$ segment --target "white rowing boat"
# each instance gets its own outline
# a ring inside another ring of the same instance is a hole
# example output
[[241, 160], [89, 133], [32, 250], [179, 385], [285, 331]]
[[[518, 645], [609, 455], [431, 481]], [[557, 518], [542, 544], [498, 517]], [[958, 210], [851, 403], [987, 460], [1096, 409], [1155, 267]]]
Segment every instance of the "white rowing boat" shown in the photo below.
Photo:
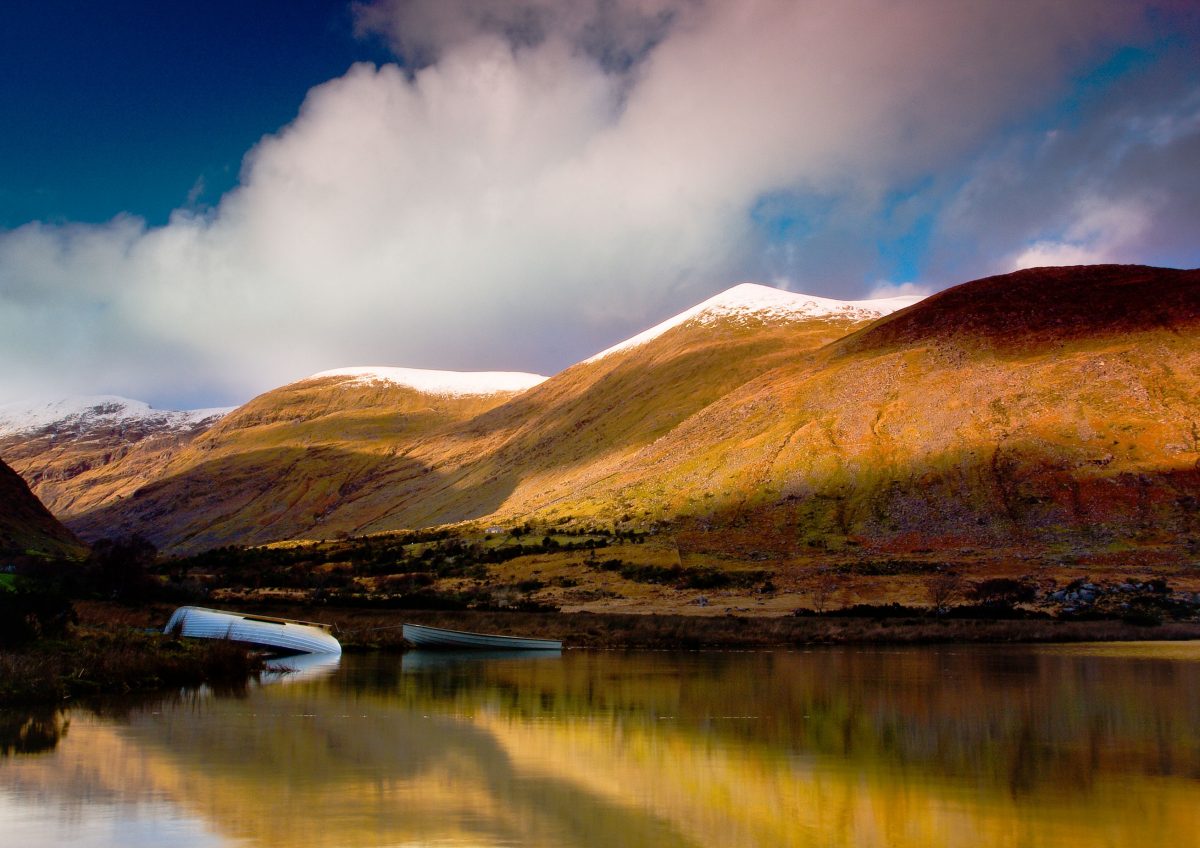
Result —
[[174, 612], [164, 628], [164, 634], [178, 631], [181, 636], [196, 638], [227, 639], [237, 642], [292, 653], [341, 654], [341, 645], [332, 634], [328, 625], [280, 618], [223, 611], [185, 605]]
[[411, 624], [404, 624], [402, 632], [405, 640], [418, 648], [506, 650], [562, 650], [562, 641], [555, 640], [475, 633]]

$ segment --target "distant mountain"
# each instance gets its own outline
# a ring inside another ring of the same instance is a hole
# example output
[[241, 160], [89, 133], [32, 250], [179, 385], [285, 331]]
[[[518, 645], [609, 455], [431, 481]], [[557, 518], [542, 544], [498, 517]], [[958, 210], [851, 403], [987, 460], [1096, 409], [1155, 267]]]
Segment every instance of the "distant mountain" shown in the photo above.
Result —
[[107, 499], [130, 491], [157, 474], [173, 454], [227, 413], [230, 409], [205, 409], [186, 411], [158, 410], [138, 400], [108, 395], [77, 397], [50, 401], [13, 403], [0, 406], [0, 454], [23, 476], [38, 497], [57, 515], [70, 515], [93, 507]]
[[526, 391], [471, 396], [432, 392], [434, 378], [416, 381], [422, 388], [361, 377], [358, 369], [323, 374], [262, 395], [223, 419], [132, 498], [68, 519], [86, 537], [113, 526], [150, 535], [166, 545], [191, 549], [237, 540], [258, 542], [296, 536], [321, 537], [455, 521], [505, 511], [535, 509], [588, 487], [709, 403], [786, 361], [815, 350], [912, 299], [865, 304], [847, 304], [745, 284], [541, 383], [525, 374]]
[[[239, 540], [267, 541], [300, 533], [322, 536], [346, 528], [327, 524], [328, 515], [359, 490], [372, 487], [378, 479], [405, 475], [415, 467], [405, 454], [415, 441], [445, 433], [516, 396], [545, 379], [539, 375], [503, 372], [457, 372], [358, 366], [323, 372], [268, 392], [229, 413], [159, 465], [154, 476], [112, 492], [96, 507], [66, 514], [66, 520], [86, 537], [141, 532], [163, 545], [193, 549]], [[135, 460], [142, 451], [130, 451]]]
[[0, 405], [0, 437], [46, 431], [59, 436], [106, 430], [133, 432], [187, 431], [211, 423], [233, 408], [218, 408], [183, 411], [158, 410], [141, 401], [111, 395], [74, 397], [40, 402], [20, 402]]
[[86, 549], [73, 534], [57, 521], [32, 493], [22, 478], [0, 460], [0, 558], [29, 555], [41, 557], [58, 557], [77, 558], [83, 555]]

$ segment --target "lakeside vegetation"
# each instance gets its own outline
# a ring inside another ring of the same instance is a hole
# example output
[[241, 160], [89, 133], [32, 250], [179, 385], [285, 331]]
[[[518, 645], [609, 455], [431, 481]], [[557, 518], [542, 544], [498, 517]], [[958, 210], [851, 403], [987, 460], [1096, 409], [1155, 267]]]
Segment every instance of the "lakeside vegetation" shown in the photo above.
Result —
[[[1200, 638], [1200, 599], [1162, 577], [1130, 568], [1127, 579], [1055, 579], [1044, 572], [997, 576], [926, 558], [825, 561], [798, 574], [785, 563], [684, 555], [668, 530], [576, 521], [503, 527], [467, 525], [358, 537], [219, 548], [189, 557], [162, 557], [147, 540], [135, 537], [97, 542], [85, 562], [25, 561], [0, 575], [0, 703], [46, 701], [192, 685], [245, 685], [262, 663], [237, 645], [176, 640], [155, 633], [176, 606], [189, 603], [330, 622], [347, 650], [403, 650], [403, 621], [470, 630], [557, 638], [573, 648], [746, 649], [830, 644], [1185, 639]], [[889, 581], [904, 588], [883, 602], [852, 587]]]
[[[231, 689], [242, 687], [263, 668], [263, 659], [243, 646], [224, 641], [186, 641], [113, 619], [82, 621], [77, 612], [77, 598], [89, 584], [85, 573], [70, 581], [5, 573], [0, 581], [0, 706], [31, 703], [56, 703], [98, 694], [127, 694], [206, 684]], [[111, 607], [126, 608], [119, 604], [108, 602]]]
[[214, 605], [333, 607], [386, 610], [674, 614], [696, 617], [731, 614], [750, 617], [798, 616], [887, 618], [924, 617], [1012, 620], [1119, 620], [1136, 626], [1200, 620], [1200, 601], [1194, 573], [1131, 555], [1127, 567], [1113, 561], [1102, 568], [1076, 563], [1055, 553], [1041, 559], [1025, 555], [980, 559], [977, 554], [939, 556], [930, 550], [911, 555], [825, 552], [802, 559], [776, 560], [753, 550], [739, 557], [697, 548], [668, 525], [634, 528], [622, 520], [607, 524], [569, 517], [550, 523], [487, 527], [470, 524], [351, 538], [286, 542], [254, 547], [223, 547], [197, 555], [148, 561], [142, 577], [160, 598]]
[[221, 640], [203, 641], [173, 639], [167, 636], [128, 629], [109, 630], [103, 627], [80, 627], [59, 638], [40, 640], [17, 649], [0, 650], [0, 705], [70, 701], [89, 696], [139, 693], [205, 685], [231, 690], [242, 688], [263, 668], [263, 659], [242, 646]]

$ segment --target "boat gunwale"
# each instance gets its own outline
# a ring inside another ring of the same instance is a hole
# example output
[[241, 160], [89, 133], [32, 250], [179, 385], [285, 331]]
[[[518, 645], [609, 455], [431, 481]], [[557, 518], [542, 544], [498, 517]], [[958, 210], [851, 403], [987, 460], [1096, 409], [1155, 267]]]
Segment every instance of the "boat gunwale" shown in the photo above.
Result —
[[249, 613], [244, 613], [239, 611], [221, 610], [191, 605], [186, 605], [177, 609], [213, 613], [240, 618], [244, 620], [281, 624], [294, 624], [319, 628], [332, 633], [334, 625], [325, 623]]
[[466, 631], [409, 623], [404, 623], [403, 628], [414, 627], [425, 631], [446, 633], [469, 637], [502, 640], [515, 642], [534, 643], [542, 643], [548, 647], [552, 646], [561, 650], [563, 644], [562, 640], [557, 640], [538, 637], [527, 637], [502, 634], [490, 634], [470, 631]]

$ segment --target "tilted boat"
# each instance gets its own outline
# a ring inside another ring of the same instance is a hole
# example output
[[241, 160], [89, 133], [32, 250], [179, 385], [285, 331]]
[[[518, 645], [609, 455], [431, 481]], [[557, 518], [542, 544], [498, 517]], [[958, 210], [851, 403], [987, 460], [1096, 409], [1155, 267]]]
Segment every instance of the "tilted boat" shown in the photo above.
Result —
[[562, 650], [562, 642], [557, 640], [474, 633], [413, 624], [404, 624], [402, 631], [404, 639], [418, 648], [447, 649], [523, 650]]
[[178, 631], [181, 636], [196, 638], [224, 639], [288, 653], [341, 654], [341, 644], [332, 634], [328, 625], [288, 619], [217, 610], [185, 605], [174, 612], [164, 628], [164, 634]]

